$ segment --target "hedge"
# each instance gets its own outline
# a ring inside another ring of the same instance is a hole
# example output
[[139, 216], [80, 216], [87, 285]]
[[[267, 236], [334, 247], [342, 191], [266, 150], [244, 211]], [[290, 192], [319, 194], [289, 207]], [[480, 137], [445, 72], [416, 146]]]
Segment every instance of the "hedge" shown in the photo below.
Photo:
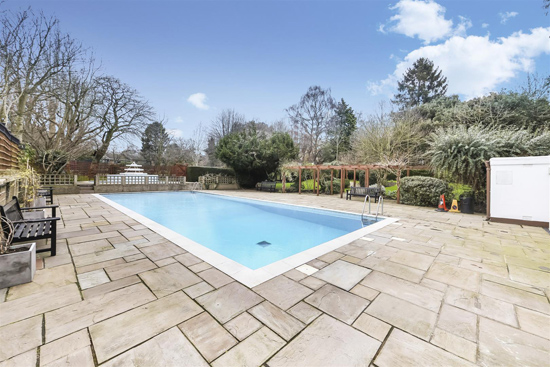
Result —
[[440, 195], [444, 194], [449, 205], [452, 198], [452, 189], [447, 182], [436, 178], [417, 176], [413, 176], [411, 177], [406, 177], [401, 179], [400, 192], [400, 200], [402, 204], [408, 204], [412, 205], [437, 207], [439, 202]]
[[187, 179], [186, 177], [187, 182], [198, 182], [198, 177], [209, 173], [214, 174], [221, 174], [229, 176], [236, 176], [233, 170], [229, 168], [210, 167], [194, 166], [188, 166], [187, 169]]

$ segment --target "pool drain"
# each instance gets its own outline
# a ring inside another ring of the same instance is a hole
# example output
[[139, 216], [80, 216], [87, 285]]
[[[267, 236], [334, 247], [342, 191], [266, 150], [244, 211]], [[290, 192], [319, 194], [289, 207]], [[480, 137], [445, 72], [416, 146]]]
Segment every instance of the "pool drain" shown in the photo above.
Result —
[[262, 242], [258, 242], [257, 245], [264, 247], [270, 246], [271, 244], [270, 242], [264, 241], [260, 241]]

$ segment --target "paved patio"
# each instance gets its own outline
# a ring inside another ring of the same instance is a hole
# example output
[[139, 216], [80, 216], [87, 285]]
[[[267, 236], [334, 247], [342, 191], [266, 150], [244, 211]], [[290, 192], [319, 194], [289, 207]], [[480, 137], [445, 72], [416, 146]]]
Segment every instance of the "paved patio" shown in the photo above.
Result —
[[[483, 222], [482, 216], [441, 213], [428, 209], [386, 203], [385, 213], [402, 220], [309, 262], [313, 272], [310, 276], [295, 269], [250, 289], [89, 194], [57, 196], [62, 218], [58, 255], [40, 260], [34, 282], [0, 290], [0, 366], [249, 366], [550, 366], [550, 235], [542, 229]], [[346, 201], [337, 197], [233, 191], [225, 194], [358, 212], [363, 208], [360, 200]]]

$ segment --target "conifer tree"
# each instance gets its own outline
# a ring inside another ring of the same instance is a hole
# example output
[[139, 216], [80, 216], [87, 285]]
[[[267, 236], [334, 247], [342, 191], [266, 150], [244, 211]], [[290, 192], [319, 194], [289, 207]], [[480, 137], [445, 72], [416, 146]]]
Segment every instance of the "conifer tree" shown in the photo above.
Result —
[[398, 82], [398, 92], [394, 97], [393, 103], [399, 106], [400, 109], [404, 109], [417, 106], [429, 102], [434, 99], [445, 95], [447, 91], [447, 78], [442, 75], [442, 71], [435, 67], [433, 62], [426, 58], [421, 58], [414, 62], [413, 66], [406, 71], [402, 80]]

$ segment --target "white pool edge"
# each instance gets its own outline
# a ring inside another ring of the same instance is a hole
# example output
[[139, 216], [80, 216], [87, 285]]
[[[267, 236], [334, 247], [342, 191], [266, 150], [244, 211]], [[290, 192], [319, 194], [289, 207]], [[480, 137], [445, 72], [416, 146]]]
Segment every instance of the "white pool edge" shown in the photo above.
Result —
[[[362, 237], [383, 228], [392, 223], [397, 222], [399, 218], [389, 218], [380, 216], [383, 220], [296, 254], [255, 270], [249, 268], [210, 249], [160, 224], [138, 213], [99, 194], [91, 194], [95, 197], [147, 227], [158, 234], [240, 282], [251, 288], [299, 266]], [[357, 215], [357, 213], [291, 204], [281, 203], [272, 201], [237, 197], [240, 199], [269, 202], [282, 205], [286, 205], [345, 213]], [[221, 194], [220, 196], [233, 197]]]

